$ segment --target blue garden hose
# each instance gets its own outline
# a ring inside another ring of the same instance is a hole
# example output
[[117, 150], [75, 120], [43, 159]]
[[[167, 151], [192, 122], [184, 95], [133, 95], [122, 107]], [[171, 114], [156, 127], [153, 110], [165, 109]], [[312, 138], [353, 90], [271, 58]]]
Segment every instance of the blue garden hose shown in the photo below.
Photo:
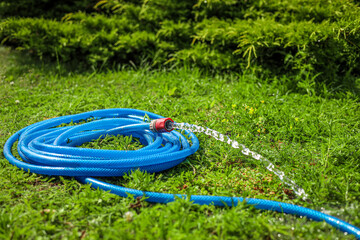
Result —
[[[198, 150], [199, 142], [196, 136], [191, 132], [185, 131], [185, 134], [190, 136], [191, 142], [182, 134], [176, 131], [161, 133], [150, 131], [150, 122], [144, 122], [144, 116], [148, 115], [151, 119], [158, 119], [163, 117], [150, 112], [132, 109], [105, 109], [50, 119], [36, 123], [22, 129], [10, 137], [4, 145], [4, 154], [7, 160], [12, 164], [23, 170], [45, 175], [72, 176], [81, 182], [90, 184], [94, 188], [99, 188], [124, 197], [131, 193], [135, 198], [145, 196], [149, 202], [164, 203], [175, 201], [176, 197], [183, 198], [187, 195], [149, 192], [122, 187], [103, 182], [91, 177], [108, 177], [121, 176], [133, 170], [139, 169], [150, 173], [162, 171], [176, 166]], [[196, 195], [190, 195], [190, 200], [194, 203], [203, 205], [230, 206], [235, 206], [240, 202], [245, 202], [258, 209], [269, 210], [302, 216], [318, 221], [324, 221], [346, 233], [352, 234], [360, 240], [360, 229], [346, 222], [332, 216], [310, 209], [291, 204], [281, 202], [251, 198]], [[139, 139], [145, 147], [135, 151], [100, 150], [74, 147], [90, 141], [108, 135], [131, 135]], [[59, 125], [72, 122], [77, 123], [90, 118], [94, 120], [80, 125], [61, 127]], [[23, 160], [19, 160], [12, 155], [11, 148], [18, 141], [17, 150]]]

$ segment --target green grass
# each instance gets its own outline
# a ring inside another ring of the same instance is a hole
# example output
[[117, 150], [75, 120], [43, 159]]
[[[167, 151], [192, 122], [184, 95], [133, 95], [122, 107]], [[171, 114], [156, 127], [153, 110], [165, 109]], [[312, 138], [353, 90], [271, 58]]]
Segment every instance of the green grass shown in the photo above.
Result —
[[[211, 128], [230, 135], [234, 139], [271, 160], [309, 194], [310, 201], [305, 202], [295, 197], [279, 179], [249, 157], [244, 156], [237, 150], [204, 135], [199, 135], [200, 149], [183, 163], [162, 173], [149, 174], [136, 171], [122, 178], [111, 178], [107, 180], [131, 188], [160, 192], [254, 197], [288, 202], [324, 211], [360, 227], [360, 127], [360, 111], [359, 96], [354, 92], [342, 92], [323, 84], [321, 92], [316, 91], [312, 80], [300, 75], [297, 84], [282, 77], [271, 79], [256, 78], [250, 73], [217, 75], [184, 66], [174, 70], [147, 70], [146, 65], [137, 69], [126, 67], [116, 70], [69, 71], [67, 67], [61, 64], [53, 65], [33, 60], [0, 47], [0, 146], [15, 132], [30, 124], [50, 118], [103, 108], [131, 108], [147, 110], [173, 119], [178, 122], [187, 122]], [[189, 201], [180, 199], [170, 204], [149, 204], [142, 199], [124, 198], [78, 183], [74, 178], [43, 176], [24, 172], [10, 165], [1, 153], [0, 160], [0, 239], [45, 239], [52, 238], [75, 239], [81, 238], [90, 239], [190, 239], [354, 239], [326, 224], [284, 214], [258, 210], [242, 205], [231, 208], [192, 205]], [[114, 136], [88, 143], [81, 147], [111, 149], [136, 149], [142, 146], [128, 137]], [[131, 211], [132, 217], [124, 213]]]

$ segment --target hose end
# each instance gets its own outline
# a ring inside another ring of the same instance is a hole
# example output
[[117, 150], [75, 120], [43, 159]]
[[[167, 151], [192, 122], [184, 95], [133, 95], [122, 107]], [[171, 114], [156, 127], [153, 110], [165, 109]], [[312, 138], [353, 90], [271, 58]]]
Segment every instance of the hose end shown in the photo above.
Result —
[[160, 119], [152, 120], [150, 124], [150, 129], [151, 131], [160, 133], [167, 132], [171, 132], [173, 129], [174, 121], [170, 118], [162, 118]]

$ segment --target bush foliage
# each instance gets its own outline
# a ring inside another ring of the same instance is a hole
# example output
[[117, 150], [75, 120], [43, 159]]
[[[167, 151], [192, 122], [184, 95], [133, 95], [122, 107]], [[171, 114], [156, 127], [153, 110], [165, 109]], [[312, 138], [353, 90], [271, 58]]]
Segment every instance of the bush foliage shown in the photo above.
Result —
[[[87, 1], [73, 1], [72, 7], [78, 6], [78, 9], [70, 8], [74, 13], [65, 14], [61, 20], [38, 18], [6, 18], [0, 24], [0, 39], [2, 43], [23, 50], [29, 51], [41, 57], [49, 57], [63, 61], [78, 61], [92, 65], [133, 63], [138, 64], [145, 60], [155, 66], [171, 66], [182, 62], [211, 69], [243, 71], [251, 66], [257, 66], [275, 73], [289, 73], [310, 72], [329, 79], [346, 74], [360, 75], [360, 8], [354, 0], [321, 0], [317, 1], [305, 0], [252, 0], [246, 1], [224, 0], [174, 1], [166, 0], [103, 0], [96, 3], [90, 12], [87, 6], [91, 1]], [[70, 5], [64, 2], [63, 10]], [[31, 2], [49, 2], [44, 0]]]
[[46, 0], [2, 0], [0, 3], [0, 18], [10, 17], [14, 16], [23, 17], [34, 17], [55, 18], [60, 19], [67, 13], [80, 10], [89, 12], [93, 11], [93, 6], [96, 2], [96, 0], [84, 0], [80, 1], [66, 0], [62, 0], [60, 5], [58, 1]]

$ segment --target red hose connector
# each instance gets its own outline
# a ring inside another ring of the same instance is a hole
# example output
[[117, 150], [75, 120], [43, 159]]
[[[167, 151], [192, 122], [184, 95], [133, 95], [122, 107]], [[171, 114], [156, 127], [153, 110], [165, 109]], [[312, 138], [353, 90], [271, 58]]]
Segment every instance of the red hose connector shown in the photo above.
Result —
[[160, 119], [152, 120], [150, 124], [150, 130], [156, 132], [161, 133], [166, 132], [170, 132], [173, 130], [173, 126], [174, 122], [171, 118], [162, 118]]

